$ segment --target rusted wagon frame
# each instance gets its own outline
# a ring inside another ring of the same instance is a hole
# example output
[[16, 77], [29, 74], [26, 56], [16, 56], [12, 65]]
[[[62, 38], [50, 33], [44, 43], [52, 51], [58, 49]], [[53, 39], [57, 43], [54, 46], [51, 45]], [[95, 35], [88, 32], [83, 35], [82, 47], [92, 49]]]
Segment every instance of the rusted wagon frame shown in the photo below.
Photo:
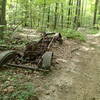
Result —
[[[33, 70], [40, 71], [44, 70], [44, 68], [46, 72], [46, 70], [50, 70], [51, 63], [53, 54], [50, 50], [49, 52], [49, 50], [52, 44], [55, 40], [57, 40], [61, 42], [62, 42], [62, 38], [60, 34], [59, 34], [55, 35], [56, 36], [50, 38], [46, 35], [38, 42], [36, 46], [38, 47], [36, 49], [32, 51], [32, 50], [26, 52], [28, 55], [30, 52], [30, 56], [31, 56], [36, 59], [32, 59], [32, 63], [38, 66], [36, 67], [37, 66], [32, 67], [22, 66], [24, 65], [11, 64], [9, 63], [8, 65], [9, 60], [14, 59], [16, 59], [17, 55], [18, 56], [20, 57], [21, 55], [15, 51], [12, 50], [6, 51], [0, 54], [0, 66], [7, 66], [16, 67], [20, 68]], [[26, 57], [28, 57], [24, 54], [22, 58]]]

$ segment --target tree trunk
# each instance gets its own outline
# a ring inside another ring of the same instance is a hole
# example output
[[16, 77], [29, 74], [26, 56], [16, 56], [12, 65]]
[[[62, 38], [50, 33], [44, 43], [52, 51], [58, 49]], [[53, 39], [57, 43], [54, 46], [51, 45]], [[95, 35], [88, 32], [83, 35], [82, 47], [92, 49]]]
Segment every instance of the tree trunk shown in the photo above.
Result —
[[70, 9], [71, 5], [71, 0], [69, 0], [69, 2], [68, 7], [69, 5], [68, 14], [67, 24], [69, 27], [70, 21], [70, 20], [71, 8]]
[[81, 0], [77, 0], [76, 12], [75, 13], [74, 23], [77, 29], [78, 26], [79, 28], [80, 26], [80, 14], [81, 4]]
[[24, 4], [25, 8], [25, 17], [24, 15], [25, 18], [24, 23], [24, 27], [27, 27], [28, 25], [28, 24], [27, 20], [29, 16], [28, 13], [28, 5], [29, 1], [25, 1], [25, 6]]
[[80, 27], [81, 24], [80, 21], [81, 9], [81, 0], [79, 0], [78, 5], [78, 18], [77, 23], [77, 27]]
[[1, 32], [0, 36], [1, 40], [3, 38], [3, 34], [2, 33], [4, 30], [4, 28], [6, 24], [6, 0], [1, 0], [0, 3], [0, 34]]
[[99, 5], [98, 9], [99, 9], [98, 13], [99, 17], [98, 16], [98, 21], [100, 21], [100, 0], [99, 2], [98, 6]]
[[57, 17], [58, 13], [57, 15], [58, 9], [58, 3], [56, 3], [55, 9], [55, 13], [54, 26], [54, 31], [57, 27], [57, 21], [58, 15]]
[[97, 14], [98, 2], [100, 0], [96, 0], [95, 3], [94, 15], [93, 22], [93, 27], [96, 23], [96, 18]]
[[[40, 18], [41, 14], [39, 10], [38, 17], [38, 22], [36, 23], [38, 23], [37, 27], [41, 26], [40, 25], [41, 18], [40, 20]], [[41, 6], [39, 4], [38, 9], [41, 9]]]
[[29, 11], [30, 17], [30, 28], [34, 27], [33, 26], [33, 20], [32, 13], [33, 15], [32, 4], [32, 0], [30, 0], [30, 9], [29, 7], [30, 11], [29, 9], [30, 13]]
[[49, 28], [50, 20], [50, 6], [48, 7], [48, 11], [47, 22], [47, 28]]
[[63, 26], [64, 14], [63, 3], [61, 3], [61, 14], [62, 12], [61, 19], [61, 26], [63, 30]]
[[81, 24], [83, 24], [83, 20], [84, 10], [84, 0], [82, 0], [81, 6], [82, 4], [81, 13]]
[[46, 0], [44, 0], [43, 8], [43, 12], [42, 21], [42, 29], [44, 29], [44, 24], [45, 12], [46, 8], [45, 10], [46, 4]]

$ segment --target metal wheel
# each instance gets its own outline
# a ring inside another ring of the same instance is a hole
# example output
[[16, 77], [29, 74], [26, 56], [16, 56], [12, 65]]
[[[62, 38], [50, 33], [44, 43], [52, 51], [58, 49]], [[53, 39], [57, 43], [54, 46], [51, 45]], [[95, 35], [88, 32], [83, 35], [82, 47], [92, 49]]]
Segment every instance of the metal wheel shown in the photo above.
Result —
[[4, 65], [17, 54], [14, 50], [8, 50], [10, 51], [5, 51], [1, 53], [0, 54], [0, 67]]
[[42, 57], [42, 68], [45, 69], [50, 70], [50, 68], [52, 61], [53, 53], [49, 51], [47, 53], [46, 51]]

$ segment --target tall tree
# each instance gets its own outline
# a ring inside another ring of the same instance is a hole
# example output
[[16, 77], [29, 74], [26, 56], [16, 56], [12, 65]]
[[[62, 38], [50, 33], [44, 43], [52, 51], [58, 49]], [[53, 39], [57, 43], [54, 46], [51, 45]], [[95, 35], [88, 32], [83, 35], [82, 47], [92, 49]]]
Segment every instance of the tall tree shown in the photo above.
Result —
[[96, 0], [95, 3], [94, 16], [93, 21], [93, 25], [97, 24], [96, 23], [97, 12], [98, 4], [99, 0]]
[[48, 8], [48, 12], [47, 15], [48, 13], [47, 18], [47, 28], [49, 28], [50, 20], [50, 4]]
[[82, 25], [83, 21], [82, 20], [83, 20], [84, 10], [84, 0], [82, 0], [81, 4], [82, 8], [81, 6], [81, 21], [80, 19]]
[[28, 13], [28, 5], [29, 1], [25, 0], [25, 6], [24, 4], [25, 10], [25, 19], [24, 23], [25, 21], [24, 26], [27, 27], [28, 25], [28, 24], [27, 20], [29, 16]]
[[42, 29], [44, 26], [44, 20], [45, 16], [46, 4], [46, 0], [44, 0], [43, 7], [43, 11], [42, 22]]
[[60, 4], [56, 3], [55, 8], [55, 13], [54, 26], [54, 31], [57, 27], [57, 23], [58, 15], [58, 5]]
[[61, 26], [63, 30], [63, 28], [64, 24], [63, 26], [64, 15], [64, 11], [63, 7], [64, 9], [63, 5], [64, 6], [62, 2], [61, 5]]
[[[0, 0], [0, 33], [2, 33], [6, 24], [6, 0]], [[1, 35], [0, 38], [4, 38], [2, 36], [4, 35]]]
[[69, 5], [68, 14], [67, 24], [69, 27], [70, 22], [70, 18], [71, 10], [71, 0], [69, 0], [68, 7]]
[[80, 17], [81, 5], [81, 0], [77, 0], [76, 9], [74, 21], [75, 26], [77, 27], [75, 28], [80, 27]]

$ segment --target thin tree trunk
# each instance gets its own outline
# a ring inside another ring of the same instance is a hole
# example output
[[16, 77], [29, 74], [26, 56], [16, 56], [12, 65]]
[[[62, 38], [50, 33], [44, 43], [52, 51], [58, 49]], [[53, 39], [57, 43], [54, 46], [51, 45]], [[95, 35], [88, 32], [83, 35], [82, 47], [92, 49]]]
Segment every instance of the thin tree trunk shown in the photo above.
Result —
[[[38, 17], [38, 22], [36, 23], [38, 23], [37, 27], [41, 26], [40, 25], [40, 20], [41, 22], [40, 18], [41, 14], [39, 10]], [[38, 8], [41, 9], [41, 6], [39, 4]]]
[[33, 25], [33, 20], [32, 13], [33, 15], [32, 6], [32, 0], [30, 0], [30, 26], [32, 29]]
[[79, 0], [78, 5], [78, 14], [77, 23], [77, 27], [80, 27], [81, 24], [80, 21], [81, 9], [81, 0]]
[[[1, 0], [0, 3], [1, 8], [0, 6], [1, 9], [0, 10], [0, 33], [2, 33], [4, 30], [4, 28], [6, 24], [6, 0]], [[0, 38], [3, 39], [3, 35], [1, 34], [0, 34]]]
[[27, 6], [28, 2], [27, 0], [25, 3], [25, 21], [24, 25], [25, 27], [28, 26], [27, 24], [28, 12], [28, 4]]
[[61, 14], [62, 12], [61, 21], [61, 26], [63, 30], [63, 24], [64, 14], [63, 3], [61, 3]]
[[54, 27], [54, 31], [57, 27], [57, 21], [58, 15], [57, 17], [58, 13], [57, 15], [58, 9], [58, 3], [56, 3], [55, 10], [55, 14]]
[[42, 29], [44, 27], [44, 23], [45, 11], [46, 4], [46, 0], [44, 0], [43, 11], [42, 22]]
[[16, 1], [17, 0], [14, 1], [16, 8], [16, 10], [14, 14], [14, 19], [13, 23], [15, 26], [16, 22], [17, 10], [18, 8], [17, 9], [18, 0]]
[[80, 27], [80, 14], [81, 4], [81, 0], [77, 0], [76, 12], [75, 13], [74, 23], [76, 28], [79, 27]]
[[80, 5], [82, 5], [81, 12], [81, 25], [83, 23], [83, 19], [84, 11], [84, 0], [82, 0], [82, 4]]
[[69, 5], [68, 14], [67, 25], [68, 27], [70, 23], [70, 20], [71, 8], [70, 9], [71, 5], [71, 0], [69, 0], [69, 2], [68, 7]]
[[49, 28], [50, 20], [50, 5], [48, 8], [48, 13], [47, 24], [47, 28]]
[[100, 21], [100, 0], [99, 2], [98, 6], [99, 5], [98, 9], [99, 9], [98, 13], [99, 17], [98, 16], [98, 21]]
[[98, 1], [100, 0], [96, 0], [95, 3], [94, 16], [93, 21], [93, 25], [97, 24], [96, 23], [97, 10], [98, 6]]
[[77, 18], [78, 6], [78, 0], [77, 1], [77, 2], [75, 14], [74, 22], [74, 26], [76, 26]]

